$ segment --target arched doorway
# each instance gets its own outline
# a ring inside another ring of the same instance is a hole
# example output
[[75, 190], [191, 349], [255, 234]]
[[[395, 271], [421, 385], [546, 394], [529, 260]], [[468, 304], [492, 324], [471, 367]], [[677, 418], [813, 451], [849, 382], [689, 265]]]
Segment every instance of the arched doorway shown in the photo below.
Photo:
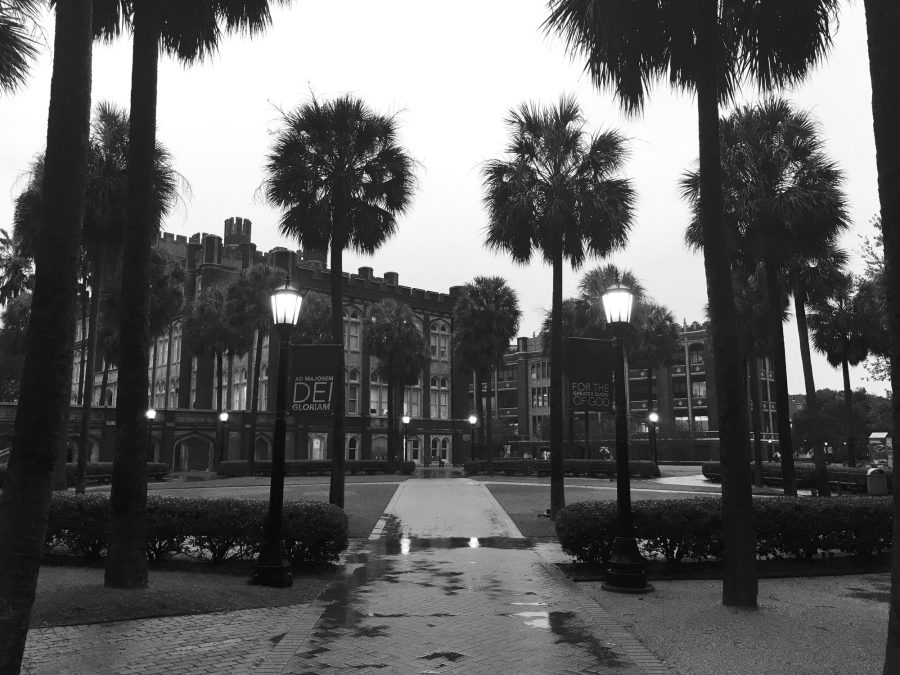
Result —
[[206, 471], [212, 469], [210, 464], [214, 446], [213, 438], [196, 434], [177, 440], [173, 447], [173, 470], [180, 471]]

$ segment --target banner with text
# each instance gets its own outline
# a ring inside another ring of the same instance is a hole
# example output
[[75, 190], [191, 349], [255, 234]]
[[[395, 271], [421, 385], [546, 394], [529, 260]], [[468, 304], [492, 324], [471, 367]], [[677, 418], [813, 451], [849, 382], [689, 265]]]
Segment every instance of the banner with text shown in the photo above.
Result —
[[301, 415], [315, 415], [328, 416], [334, 414], [334, 399], [335, 385], [340, 363], [341, 345], [293, 345], [291, 349], [291, 375], [289, 389], [289, 412]]
[[581, 411], [611, 412], [613, 407], [613, 360], [612, 341], [582, 338], [568, 338], [566, 346], [567, 354], [566, 372], [568, 380], [568, 402], [572, 410]]

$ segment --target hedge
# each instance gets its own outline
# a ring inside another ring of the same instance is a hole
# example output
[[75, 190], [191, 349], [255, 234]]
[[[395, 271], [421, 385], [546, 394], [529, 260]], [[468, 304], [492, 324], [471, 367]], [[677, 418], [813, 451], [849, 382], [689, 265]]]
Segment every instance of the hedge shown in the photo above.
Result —
[[[176, 554], [186, 554], [217, 565], [229, 559], [250, 559], [255, 556], [261, 542], [264, 521], [268, 511], [268, 501], [222, 498], [194, 498], [186, 499], [147, 495], [147, 555], [149, 560], [160, 561]], [[81, 495], [53, 493], [44, 548], [50, 553], [59, 550], [97, 560], [105, 555], [108, 539], [109, 502], [106, 494], [92, 493]], [[340, 508], [318, 501], [285, 502], [283, 516], [284, 556], [297, 564], [335, 561], [348, 545], [348, 518]]]
[[[330, 475], [333, 467], [332, 460], [285, 460], [285, 475]], [[388, 462], [384, 460], [346, 460], [344, 463], [345, 473], [355, 474], [360, 473], [370, 474], [377, 473], [388, 473]], [[220, 463], [217, 470], [219, 475], [231, 477], [248, 475], [248, 462], [244, 460], [228, 460]], [[254, 465], [254, 475], [271, 475], [272, 460], [255, 460]]]
[[[816, 555], [851, 554], [862, 558], [886, 551], [892, 547], [892, 498], [848, 495], [820, 499], [785, 497], [753, 500], [757, 555], [761, 558], [811, 558]], [[677, 500], [651, 500], [634, 502], [632, 506], [636, 536], [645, 555], [674, 563], [686, 560], [720, 559], [724, 548], [720, 498], [716, 496]], [[614, 501], [572, 503], [557, 514], [556, 531], [563, 551], [580, 561], [607, 563], [616, 531], [616, 507]]]
[[[866, 466], [848, 467], [837, 465], [828, 465], [828, 476], [830, 485], [867, 491], [867, 471], [872, 467]], [[807, 462], [794, 462], [795, 474], [798, 488], [815, 488], [815, 465]], [[779, 462], [763, 462], [763, 478], [765, 483], [780, 486], [782, 482], [782, 468]], [[720, 482], [722, 473], [720, 462], [707, 462], [702, 465], [702, 474], [708, 479]], [[886, 467], [882, 467], [887, 477], [889, 493], [892, 485], [892, 470]]]
[[[86, 482], [111, 482], [113, 467], [113, 462], [93, 462], [86, 465]], [[167, 464], [159, 462], [146, 462], [146, 469], [147, 476], [156, 480], [161, 480], [170, 472]], [[66, 475], [67, 485], [72, 486], [76, 483], [77, 463], [66, 463]], [[4, 483], [7, 471], [7, 464], [0, 464], [0, 487]]]
[[[508, 475], [515, 475], [550, 474], [550, 460], [518, 459], [491, 459], [491, 469], [493, 473], [500, 473]], [[616, 473], [616, 460], [601, 460], [563, 459], [563, 473], [572, 476], [605, 476], [614, 477]], [[655, 462], [644, 460], [629, 460], [630, 475], [634, 477], [657, 477], [661, 474]], [[465, 461], [464, 472], [469, 475], [485, 472], [488, 468], [485, 460]]]

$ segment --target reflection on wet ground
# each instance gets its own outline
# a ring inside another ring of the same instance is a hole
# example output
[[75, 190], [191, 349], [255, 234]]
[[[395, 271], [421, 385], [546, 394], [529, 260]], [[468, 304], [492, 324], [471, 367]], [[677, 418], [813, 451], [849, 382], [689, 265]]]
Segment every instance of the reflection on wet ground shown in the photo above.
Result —
[[325, 611], [284, 672], [307, 673], [347, 670], [358, 672], [499, 672], [533, 673], [576, 672], [643, 673], [612, 641], [597, 633], [590, 619], [574, 609], [572, 598], [552, 575], [534, 550], [541, 545], [528, 540], [506, 537], [470, 538], [391, 537], [359, 543], [346, 559], [349, 572], [343, 582], [327, 590], [319, 600]]

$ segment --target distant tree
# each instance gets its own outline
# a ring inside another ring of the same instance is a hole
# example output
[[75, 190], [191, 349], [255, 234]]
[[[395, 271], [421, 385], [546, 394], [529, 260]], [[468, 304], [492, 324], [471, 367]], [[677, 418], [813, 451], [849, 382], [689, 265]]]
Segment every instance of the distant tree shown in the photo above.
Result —
[[[397, 220], [410, 206], [414, 189], [413, 161], [399, 144], [397, 119], [376, 113], [354, 96], [343, 96], [324, 103], [315, 99], [284, 116], [282, 128], [277, 134], [266, 164], [267, 177], [262, 187], [267, 201], [284, 212], [279, 224], [282, 233], [296, 238], [303, 248], [318, 249], [330, 248], [332, 343], [343, 344], [343, 253], [347, 248], [363, 253], [373, 253], [396, 231]], [[341, 349], [334, 396], [336, 402], [333, 426], [333, 464], [329, 501], [338, 506], [344, 506], [344, 479], [343, 456], [345, 404], [344, 381], [344, 357]]]
[[588, 255], [603, 257], [625, 244], [632, 223], [635, 194], [630, 181], [620, 176], [627, 155], [625, 138], [615, 130], [589, 135], [579, 106], [573, 97], [563, 97], [555, 108], [524, 104], [510, 112], [507, 122], [510, 134], [505, 158], [486, 162], [482, 171], [484, 179], [484, 200], [489, 212], [486, 244], [489, 248], [509, 253], [515, 262], [528, 263], [536, 253], [552, 266], [551, 375], [550, 395], [551, 449], [551, 481], [550, 510], [552, 519], [565, 504], [562, 468], [563, 449], [562, 388], [562, 278], [564, 261], [568, 260], [574, 268], [580, 267]]
[[271, 303], [270, 299], [273, 291], [282, 281], [281, 274], [267, 265], [255, 265], [243, 273], [231, 285], [228, 290], [228, 295], [230, 322], [243, 337], [242, 342], [249, 338], [254, 341], [254, 355], [252, 368], [249, 375], [251, 408], [249, 433], [245, 453], [248, 460], [248, 475], [254, 475], [255, 467], [255, 449], [259, 402], [259, 386], [264, 338], [269, 335], [272, 326]]
[[[387, 383], [388, 395], [388, 463], [391, 471], [396, 469], [397, 422], [395, 412], [395, 403], [404, 386], [415, 384], [431, 357], [425, 338], [419, 328], [415, 315], [409, 306], [390, 299], [384, 299], [371, 306], [364, 320], [363, 341], [368, 352], [379, 360], [374, 369]], [[334, 453], [341, 452], [341, 448], [335, 448]]]
[[7, 230], [0, 228], [0, 308], [21, 293], [31, 289], [33, 278], [33, 256], [26, 252], [21, 239], [14, 230], [14, 234], [10, 235]]
[[845, 415], [847, 434], [847, 461], [849, 466], [855, 466], [855, 440], [852, 422], [852, 391], [850, 383], [849, 366], [856, 365], [865, 359], [868, 353], [867, 331], [865, 324], [867, 314], [864, 305], [864, 298], [859, 294], [857, 282], [852, 274], [844, 274], [833, 288], [830, 296], [814, 306], [809, 320], [814, 348], [825, 356], [831, 366], [842, 367], [844, 387]]
[[292, 342], [296, 344], [328, 344], [332, 342], [331, 324], [332, 320], [330, 299], [327, 295], [315, 292], [309, 292], [304, 296], [297, 324], [292, 335]]
[[[493, 450], [493, 421], [491, 407], [491, 373], [498, 371], [503, 355], [508, 351], [510, 343], [517, 335], [521, 313], [516, 292], [500, 277], [477, 276], [472, 281], [465, 284], [462, 293], [453, 307], [453, 343], [454, 359], [464, 371], [472, 371], [475, 375], [475, 389], [473, 393], [479, 422], [479, 444], [490, 466]], [[487, 384], [487, 409], [485, 414], [481, 389]]]
[[25, 291], [6, 303], [0, 318], [0, 400], [7, 402], [13, 402], [18, 401], [21, 376], [27, 345], [27, 329], [31, 306], [31, 295], [30, 291]]

